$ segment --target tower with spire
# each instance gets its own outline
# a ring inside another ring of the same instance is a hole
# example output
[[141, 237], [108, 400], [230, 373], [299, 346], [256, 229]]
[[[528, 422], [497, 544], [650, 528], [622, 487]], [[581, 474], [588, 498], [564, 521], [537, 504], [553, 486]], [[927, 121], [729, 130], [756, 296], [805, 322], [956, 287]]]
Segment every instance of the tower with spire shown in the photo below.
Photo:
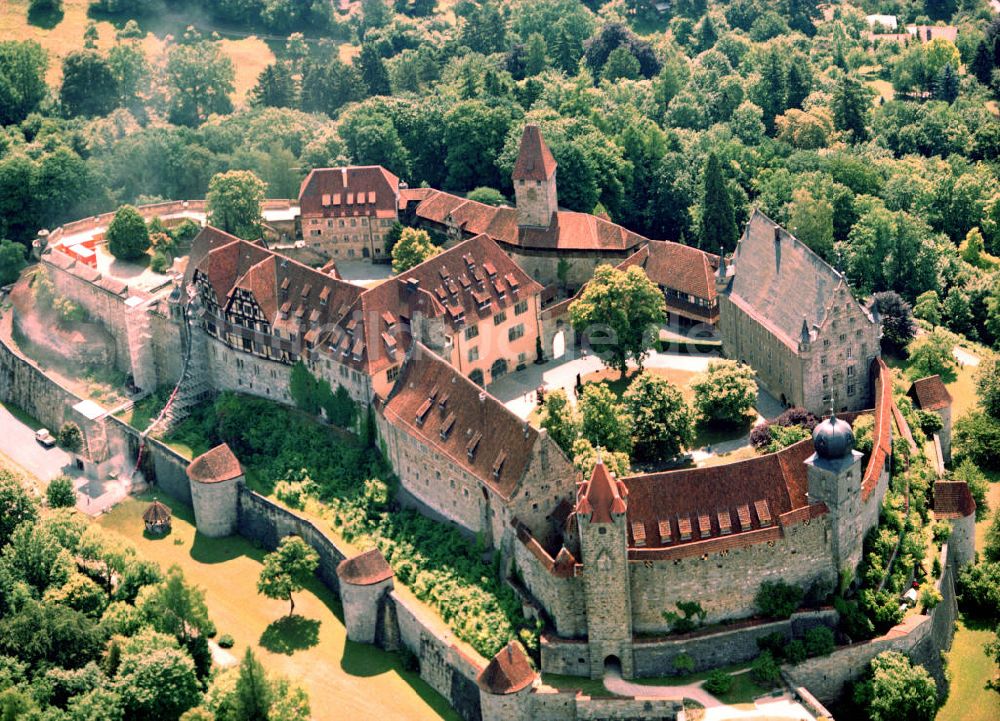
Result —
[[537, 125], [525, 125], [518, 155], [512, 174], [517, 212], [518, 225], [524, 227], [549, 227], [558, 206], [556, 178], [557, 163], [545, 142]]
[[601, 678], [608, 664], [619, 663], [624, 677], [629, 678], [633, 676], [631, 594], [627, 544], [627, 488], [608, 471], [598, 450], [598, 458], [589, 481], [581, 482], [578, 492], [576, 511], [584, 573], [584, 583], [591, 678]]

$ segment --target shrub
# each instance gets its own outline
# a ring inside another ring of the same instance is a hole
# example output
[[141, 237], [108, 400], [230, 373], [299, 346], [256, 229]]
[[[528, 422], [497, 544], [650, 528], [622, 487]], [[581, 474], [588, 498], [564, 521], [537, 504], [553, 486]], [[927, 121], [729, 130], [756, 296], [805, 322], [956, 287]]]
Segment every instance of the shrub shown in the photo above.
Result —
[[777, 425], [785, 427], [790, 426], [801, 426], [812, 431], [818, 423], [819, 419], [813, 414], [804, 408], [796, 406], [788, 409], [781, 414], [775, 421]]
[[218, 644], [221, 648], [228, 649], [233, 647], [235, 643], [234, 638], [229, 634], [224, 634], [218, 639]]
[[847, 600], [838, 595], [834, 600], [834, 607], [839, 615], [839, 629], [853, 641], [859, 641], [871, 638], [874, 634], [874, 624], [860, 608], [858, 602]]
[[680, 653], [673, 661], [673, 666], [676, 672], [680, 674], [689, 674], [693, 672], [695, 668], [695, 663], [692, 657], [685, 653]]
[[766, 581], [762, 583], [754, 599], [758, 609], [762, 615], [773, 618], [788, 618], [799, 606], [803, 598], [803, 592], [800, 587], [780, 581]]
[[750, 437], [750, 443], [756, 450], [761, 451], [765, 449], [772, 443], [773, 439], [770, 423], [766, 421], [755, 426], [751, 432]]
[[57, 441], [59, 445], [68, 451], [75, 453], [81, 450], [83, 443], [82, 431], [78, 425], [72, 422], [65, 422], [58, 432]]
[[827, 626], [818, 626], [808, 630], [804, 636], [804, 643], [806, 652], [810, 657], [828, 655], [835, 649], [835, 640], [833, 632]]
[[936, 412], [921, 410], [916, 410], [916, 416], [920, 429], [929, 437], [943, 428], [943, 422], [940, 416]]
[[951, 525], [946, 521], [936, 521], [932, 527], [932, 531], [934, 543], [940, 548], [948, 539], [951, 533]]
[[70, 508], [75, 506], [76, 502], [76, 493], [72, 481], [69, 477], [62, 475], [52, 480], [46, 490], [47, 501], [50, 508]]
[[807, 650], [803, 640], [796, 639], [791, 641], [786, 645], [783, 656], [786, 661], [793, 664], [800, 663], [807, 658]]
[[678, 601], [676, 606], [680, 613], [672, 611], [663, 611], [663, 618], [670, 624], [672, 632], [679, 633], [686, 633], [692, 631], [702, 624], [707, 613], [698, 602], [688, 601]]
[[708, 692], [716, 696], [728, 693], [732, 688], [734, 682], [732, 676], [726, 672], [721, 670], [715, 670], [709, 676], [703, 684], [703, 688]]
[[756, 642], [760, 651], [766, 651], [771, 653], [775, 658], [779, 659], [783, 658], [784, 653], [788, 640], [784, 634], [779, 632], [773, 632], [761, 638], [758, 638]]
[[171, 267], [171, 260], [169, 255], [162, 251], [158, 250], [153, 254], [150, 264], [150, 268], [153, 272], [160, 273], [164, 273]]
[[780, 678], [780, 668], [776, 660], [770, 652], [765, 651], [759, 655], [757, 659], [753, 662], [750, 673], [753, 680], [761, 686], [770, 687], [776, 684]]
[[926, 583], [921, 586], [919, 598], [921, 606], [922, 612], [926, 613], [934, 609], [943, 599], [941, 592], [931, 583]]
[[968, 564], [959, 571], [956, 587], [960, 609], [965, 613], [984, 620], [994, 620], [1000, 617], [1000, 563], [981, 562], [977, 564]]

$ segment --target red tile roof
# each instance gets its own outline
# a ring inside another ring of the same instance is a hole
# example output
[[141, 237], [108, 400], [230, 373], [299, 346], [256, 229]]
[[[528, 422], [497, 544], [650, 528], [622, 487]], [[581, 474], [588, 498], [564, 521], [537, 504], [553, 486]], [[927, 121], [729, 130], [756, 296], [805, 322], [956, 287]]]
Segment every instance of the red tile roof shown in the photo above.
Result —
[[542, 136], [539, 128], [535, 125], [525, 125], [523, 132], [518, 155], [513, 171], [512, 177], [515, 182], [519, 180], [546, 181], [556, 172], [557, 164]]
[[881, 358], [876, 359], [875, 396], [875, 427], [873, 431], [873, 449], [862, 478], [862, 500], [867, 501], [876, 488], [883, 471], [887, 467], [892, 455], [892, 430], [894, 402], [892, 396], [892, 379], [890, 370]]
[[[731, 533], [725, 535], [729, 539], [774, 523], [771, 519], [808, 505], [806, 494], [808, 487], [806, 460], [813, 452], [812, 441], [807, 439], [775, 453], [721, 466], [687, 469], [628, 477], [621, 480], [628, 490], [628, 520], [632, 529], [636, 523], [642, 524], [645, 534], [645, 549], [696, 542], [704, 529], [712, 538], [723, 535], [719, 523], [720, 516], [728, 516]], [[681, 540], [681, 529], [692, 528], [697, 521], [698, 527], [689, 540]], [[700, 516], [706, 520], [708, 528], [701, 529]], [[634, 532], [630, 538], [630, 546], [634, 546]], [[669, 532], [669, 538], [664, 538], [664, 531]], [[763, 508], [767, 517], [760, 517]]]
[[[334, 330], [324, 337], [323, 345], [340, 360], [372, 374], [399, 363], [412, 342], [408, 323], [416, 312], [432, 318], [444, 317], [447, 328], [458, 329], [491, 317], [495, 313], [541, 292], [542, 287], [521, 270], [490, 237], [479, 235], [450, 248], [413, 268], [364, 292]], [[389, 325], [386, 314], [399, 321]], [[354, 358], [355, 345], [360, 352], [360, 358]], [[389, 342], [390, 338], [396, 345], [394, 351]]]
[[384, 418], [437, 453], [445, 456], [506, 500], [512, 497], [530, 463], [534, 447], [539, 437], [538, 431], [423, 345], [417, 344], [404, 364], [394, 387], [381, 409]]
[[714, 302], [716, 298], [714, 273], [718, 265], [718, 257], [695, 248], [674, 242], [650, 240], [646, 245], [621, 263], [619, 267], [623, 269], [636, 264], [643, 268], [651, 280], [658, 285]]
[[532, 684], [537, 675], [523, 649], [516, 641], [510, 641], [507, 646], [498, 652], [480, 674], [477, 680], [480, 688], [491, 694], [498, 695], [513, 694], [526, 688]]
[[580, 484], [578, 491], [577, 514], [582, 515], [590, 515], [590, 523], [611, 523], [613, 515], [620, 515], [626, 512], [628, 506], [626, 500], [628, 489], [619, 481], [615, 480], [599, 456], [594, 468], [590, 480]]
[[515, 518], [512, 523], [517, 535], [518, 539], [541, 564], [546, 571], [556, 577], [563, 578], [570, 578], [574, 576], [577, 562], [572, 553], [562, 546], [554, 558], [550, 555], [525, 525]]
[[373, 549], [349, 559], [342, 560], [336, 569], [339, 580], [351, 585], [362, 586], [373, 585], [393, 577], [393, 571], [379, 549]]
[[504, 244], [527, 248], [632, 252], [648, 241], [644, 237], [607, 220], [588, 214], [569, 211], [558, 211], [554, 214], [552, 224], [547, 228], [518, 227], [516, 209], [507, 207], [495, 207], [439, 191], [434, 191], [417, 205], [415, 213], [419, 219], [442, 225], [452, 224], [468, 234], [484, 233]]
[[940, 480], [935, 482], [934, 489], [934, 500], [933, 509], [936, 517], [942, 519], [960, 518], [974, 515], [976, 508], [976, 504], [967, 483], [963, 481], [946, 481]]
[[936, 411], [950, 406], [953, 400], [943, 381], [939, 375], [933, 375], [914, 381], [907, 394], [915, 400], [920, 409], [928, 411]]
[[301, 217], [342, 217], [361, 216], [396, 217], [399, 187], [399, 178], [380, 166], [350, 166], [352, 167], [313, 169], [302, 183], [299, 195]]
[[187, 474], [192, 481], [205, 484], [224, 482], [241, 476], [243, 472], [239, 462], [227, 444], [221, 444], [194, 459], [187, 469]]

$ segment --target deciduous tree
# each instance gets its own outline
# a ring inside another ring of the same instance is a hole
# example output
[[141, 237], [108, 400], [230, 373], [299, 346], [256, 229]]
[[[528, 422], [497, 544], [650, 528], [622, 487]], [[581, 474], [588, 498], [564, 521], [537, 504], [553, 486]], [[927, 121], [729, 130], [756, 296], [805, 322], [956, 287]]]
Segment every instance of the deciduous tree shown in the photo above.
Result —
[[914, 666], [905, 655], [891, 650], [878, 655], [872, 661], [866, 678], [855, 687], [854, 698], [856, 703], [863, 707], [872, 721], [932, 721], [938, 708], [937, 690], [933, 679], [922, 666]]
[[594, 446], [629, 454], [632, 449], [632, 430], [633, 422], [626, 405], [620, 402], [607, 385], [602, 383], [589, 383], [584, 386], [583, 393], [579, 401], [582, 435]]
[[137, 260], [145, 255], [149, 248], [150, 242], [148, 229], [145, 221], [134, 206], [126, 205], [119, 208], [108, 228], [105, 235], [108, 242], [108, 250], [117, 258], [124, 260]]
[[623, 395], [623, 400], [633, 420], [634, 450], [638, 459], [659, 461], [674, 457], [693, 441], [693, 415], [680, 391], [665, 378], [646, 372], [635, 377]]
[[269, 598], [290, 601], [289, 617], [294, 613], [294, 603], [293, 594], [303, 589], [313, 576], [319, 561], [319, 555], [299, 536], [285, 536], [275, 551], [265, 556], [264, 563], [257, 585], [259, 592]]
[[441, 249], [432, 243], [427, 232], [421, 229], [405, 228], [402, 232], [399, 239], [392, 248], [392, 268], [397, 273], [401, 273], [440, 253]]
[[706, 372], [696, 377], [690, 385], [695, 394], [694, 405], [702, 422], [741, 423], [745, 421], [756, 403], [757, 391], [754, 372], [750, 367], [734, 360], [716, 360], [710, 362]]
[[578, 299], [571, 304], [569, 310], [571, 322], [576, 332], [587, 339], [594, 351], [611, 366], [619, 371], [624, 379], [629, 359], [633, 361], [641, 368], [644, 354], [655, 342], [659, 328], [665, 317], [665, 302], [662, 292], [647, 276], [644, 269], [634, 266], [623, 271], [604, 264], [596, 269], [593, 277], [584, 288]]
[[118, 85], [109, 61], [95, 50], [82, 50], [68, 54], [62, 62], [63, 77], [60, 93], [60, 100], [65, 114], [69, 116], [96, 116], [105, 115], [118, 105]]
[[233, 170], [223, 173], [216, 174], [209, 183], [207, 196], [208, 216], [210, 223], [224, 231], [248, 240], [259, 238], [261, 233], [262, 206], [265, 195], [265, 185], [252, 171], [240, 170]]

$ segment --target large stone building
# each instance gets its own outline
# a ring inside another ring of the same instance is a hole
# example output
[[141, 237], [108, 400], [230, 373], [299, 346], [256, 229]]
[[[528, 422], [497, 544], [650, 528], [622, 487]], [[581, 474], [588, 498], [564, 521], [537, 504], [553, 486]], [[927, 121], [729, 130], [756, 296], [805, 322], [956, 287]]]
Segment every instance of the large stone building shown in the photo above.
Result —
[[381, 166], [353, 166], [349, 167], [316, 169], [310, 172], [301, 185], [299, 196], [300, 214], [303, 240], [307, 246], [335, 259], [360, 258], [385, 261], [389, 256], [386, 247], [386, 237], [398, 218], [399, 179]]
[[831, 408], [846, 412], [871, 407], [873, 383], [869, 370], [880, 355], [881, 323], [872, 311], [855, 299], [845, 278], [803, 243], [755, 209], [730, 261], [721, 263], [716, 276], [720, 307], [719, 329], [725, 355], [751, 365], [761, 383], [784, 404], [804, 407], [819, 416]]
[[545, 612], [557, 636], [542, 649], [542, 671], [599, 677], [608, 662], [619, 664], [626, 677], [633, 672], [633, 648], [638, 636], [664, 634], [671, 628], [663, 612], [675, 609], [678, 602], [699, 602], [709, 623], [751, 616], [756, 612], [755, 594], [765, 580], [796, 584], [816, 600], [833, 590], [843, 570], [853, 574], [861, 558], [864, 535], [876, 524], [889, 481], [893, 415], [892, 384], [889, 370], [880, 360], [875, 362], [876, 408], [873, 452], [863, 466], [861, 454], [854, 450], [851, 426], [833, 416], [817, 425], [813, 437], [775, 453], [725, 465], [616, 478], [599, 462], [589, 480], [579, 485], [574, 510], [558, 542], [537, 538], [528, 527], [519, 527], [514, 559], [528, 592]]
[[559, 537], [558, 519], [552, 512], [569, 504], [578, 474], [557, 445], [545, 433], [521, 419], [423, 344], [413, 345], [393, 387], [378, 413], [379, 430], [388, 457], [398, 476], [407, 501], [482, 538], [490, 546], [500, 547], [512, 541], [515, 519], [547, 542]]

